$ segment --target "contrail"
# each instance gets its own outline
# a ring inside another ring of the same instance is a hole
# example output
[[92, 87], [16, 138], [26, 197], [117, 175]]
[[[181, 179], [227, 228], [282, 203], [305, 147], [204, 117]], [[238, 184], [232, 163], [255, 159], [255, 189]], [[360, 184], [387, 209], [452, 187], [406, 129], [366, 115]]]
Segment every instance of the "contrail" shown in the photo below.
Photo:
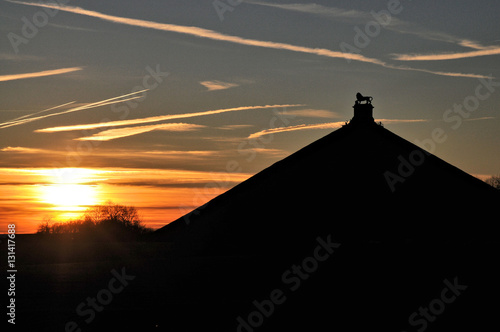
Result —
[[436, 75], [456, 77], [480, 78], [487, 78], [487, 76], [471, 74], [453, 73], [418, 69], [402, 66], [392, 65], [378, 59], [366, 57], [360, 54], [352, 53], [348, 53], [321, 48], [314, 48], [299, 46], [283, 43], [258, 40], [223, 34], [216, 31], [197, 27], [176, 25], [116, 16], [106, 14], [77, 7], [73, 7], [61, 5], [15, 1], [11, 0], [5, 0], [9, 2], [23, 5], [54, 9], [63, 11], [97, 18], [114, 23], [171, 32], [179, 33], [193, 36], [243, 45], [304, 53], [333, 58], [339, 58], [375, 64], [389, 69], [418, 71]]
[[436, 71], [414, 68], [403, 66], [392, 65], [378, 59], [366, 57], [360, 54], [340, 52], [321, 48], [314, 48], [299, 46], [283, 43], [258, 40], [223, 34], [212, 30], [197, 27], [176, 25], [115, 16], [106, 14], [77, 7], [73, 7], [61, 5], [23, 2], [19, 1], [5, 0], [9, 2], [24, 5], [55, 9], [81, 15], [89, 16], [116, 23], [158, 30], [178, 33], [190, 35], [198, 37], [250, 46], [282, 50], [311, 54], [333, 58], [340, 58], [369, 63], [379, 65], [389, 69], [417, 71], [437, 75], [455, 77], [480, 78], [487, 78], [487, 76], [481, 75]]
[[[149, 89], [145, 89], [143, 90], [115, 97], [101, 101], [87, 104], [60, 112], [43, 115], [37, 117], [29, 118], [25, 118], [28, 116], [43, 112], [50, 110], [50, 109], [45, 110], [38, 112], [19, 118], [2, 123], [0, 123], [0, 129], [6, 128], [31, 122], [49, 117], [60, 115], [83, 110], [94, 108], [127, 101], [141, 98], [143, 96], [136, 96], [130, 97], [132, 95], [141, 93]], [[74, 102], [69, 102], [71, 103], [64, 104], [57, 107], [53, 107], [53, 109], [67, 105]], [[126, 98], [124, 99], [125, 96], [130, 98]]]
[[191, 113], [167, 115], [135, 119], [113, 121], [109, 122], [66, 126], [53, 127], [35, 130], [35, 132], [58, 132], [65, 131], [84, 130], [107, 127], [125, 126], [148, 123], [177, 119], [194, 117], [210, 115], [236, 111], [249, 110], [273, 108], [279, 108], [305, 106], [302, 104], [288, 104], [284, 105], [276, 105], [254, 106], [246, 106], [233, 108], [213, 110]]
[[81, 70], [83, 69], [80, 67], [72, 67], [70, 68], [64, 68], [52, 70], [48, 70], [44, 71], [30, 73], [16, 74], [4, 75], [0, 76], [0, 82], [16, 80], [22, 79], [42, 77], [47, 76], [58, 75]]
[[450, 60], [468, 58], [484, 56], [496, 55], [500, 54], [500, 47], [491, 47], [489, 48], [481, 49], [472, 51], [451, 53], [429, 54], [415, 54], [411, 55], [405, 54], [401, 54], [395, 55], [394, 59], [402, 61], [431, 61]]
[[93, 135], [76, 139], [76, 140], [89, 141], [107, 141], [119, 138], [131, 136], [140, 134], [145, 133], [156, 130], [174, 131], [178, 132], [183, 131], [191, 131], [199, 129], [206, 126], [200, 125], [191, 124], [183, 123], [161, 123], [163, 124], [158, 124], [143, 126], [139, 126], [119, 128], [105, 130]]
[[70, 102], [56, 106], [40, 111], [22, 116], [8, 121], [3, 123], [4, 125], [7, 124], [17, 122], [22, 119], [38, 114], [49, 111], [59, 108], [75, 103], [77, 101], [74, 101]]
[[138, 19], [128, 18], [110, 15], [77, 7], [51, 4], [23, 2], [19, 1], [5, 0], [9, 2], [23, 5], [54, 9], [97, 18], [115, 23], [140, 27], [170, 32], [174, 32], [199, 37], [245, 45], [284, 50], [313, 54], [335, 58], [343, 58], [382, 65], [384, 64], [382, 61], [370, 58], [357, 54], [347, 53], [318, 48], [311, 48], [282, 43], [250, 39], [236, 36], [228, 35], [211, 30], [197, 27], [162, 23]]

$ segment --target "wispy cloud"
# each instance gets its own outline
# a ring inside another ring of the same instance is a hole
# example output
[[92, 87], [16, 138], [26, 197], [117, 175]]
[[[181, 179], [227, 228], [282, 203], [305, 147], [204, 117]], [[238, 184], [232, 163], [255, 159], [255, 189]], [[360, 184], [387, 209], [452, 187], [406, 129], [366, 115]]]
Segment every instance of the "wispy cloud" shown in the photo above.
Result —
[[276, 3], [253, 1], [246, 1], [247, 4], [250, 4], [277, 8], [285, 10], [298, 12], [333, 18], [338, 19], [343, 19], [351, 21], [353, 19], [359, 20], [360, 19], [367, 19], [371, 17], [369, 13], [364, 12], [356, 10], [338, 8], [336, 7], [329, 7], [313, 3], [304, 4], [300, 3], [291, 3], [287, 4], [283, 3]]
[[296, 116], [304, 117], [317, 118], [334, 118], [339, 117], [339, 114], [335, 112], [327, 110], [319, 109], [302, 109], [304, 110], [299, 110], [287, 111], [284, 113], [289, 114]]
[[330, 123], [312, 124], [304, 124], [292, 126], [283, 127], [267, 129], [254, 133], [248, 136], [249, 139], [253, 138], [257, 138], [263, 136], [273, 134], [294, 131], [302, 130], [325, 129], [336, 129], [341, 127], [346, 122], [328, 122]]
[[217, 127], [217, 129], [222, 130], [235, 130], [245, 128], [253, 127], [253, 125], [245, 124], [237, 124], [233, 125], [228, 125]]
[[224, 82], [216, 80], [214, 81], [203, 81], [199, 83], [204, 86], [210, 91], [221, 90], [228, 89], [230, 88], [239, 86], [239, 84], [233, 83]]
[[466, 119], [463, 121], [475, 121], [490, 120], [497, 119], [494, 117], [481, 117], [479, 118]]
[[478, 42], [466, 39], [462, 39], [457, 42], [457, 43], [462, 46], [465, 47], [479, 50], [483, 49], [487, 49], [490, 47], [482, 45], [479, 43]]
[[247, 110], [293, 107], [305, 106], [301, 104], [286, 104], [284, 105], [275, 105], [253, 106], [246, 106], [233, 108], [213, 110], [192, 113], [178, 114], [166, 115], [135, 119], [124, 120], [87, 124], [53, 127], [36, 130], [36, 132], [55, 132], [68, 131], [94, 129], [106, 127], [127, 126], [170, 120], [203, 116], [231, 112]]
[[8, 121], [9, 122], [7, 122], [3, 124], [13, 123], [26, 118], [32, 116], [43, 113], [59, 108], [73, 104], [76, 101], [71, 101], [73, 102], [70, 102], [59, 105], [33, 113], [22, 116]]
[[[52, 4], [36, 3], [7, 0], [9, 2], [24, 5], [55, 9], [76, 14], [88, 16], [115, 23], [163, 31], [183, 34], [197, 37], [249, 46], [311, 54], [325, 57], [346, 59], [378, 65], [386, 68], [398, 70], [412, 70], [437, 75], [457, 77], [477, 77], [481, 75], [472, 74], [450, 73], [436, 71], [415, 69], [408, 67], [403, 67], [389, 64], [381, 60], [364, 56], [360, 54], [337, 51], [321, 48], [315, 48], [300, 46], [284, 43], [259, 40], [224, 34], [216, 31], [192, 26], [186, 26], [156, 22], [110, 15], [77, 7]], [[352, 15], [358, 15], [354, 12]], [[485, 75], [480, 77], [486, 78]]]
[[9, 147], [11, 146], [4, 148], [0, 149], [0, 152], [19, 153], [27, 154], [42, 153], [46, 153], [53, 152], [48, 150], [35, 148], [21, 147]]
[[[262, 130], [258, 132], [252, 134], [248, 136], [249, 139], [256, 138], [267, 135], [286, 132], [304, 130], [334, 129], [342, 127], [346, 122], [344, 121], [340, 121], [338, 122], [332, 122], [316, 124], [304, 124], [292, 126], [282, 127]], [[386, 124], [403, 123], [424, 122], [431, 121], [424, 119], [376, 119]]]
[[[312, 3], [308, 4], [294, 3], [296, 4], [288, 4], [252, 1], [248, 1], [245, 3], [256, 5], [265, 6], [303, 13], [332, 19], [353, 24], [357, 24], [374, 20], [375, 18], [371, 12], [348, 9], [321, 5]], [[424, 39], [454, 43], [458, 43], [463, 40], [445, 33], [429, 30], [416, 24], [401, 20], [393, 15], [385, 23], [384, 28], [398, 33], [414, 35]]]
[[98, 18], [107, 21], [115, 23], [158, 30], [183, 34], [220, 41], [222, 41], [244, 45], [305, 53], [335, 58], [345, 58], [357, 61], [365, 62], [383, 65], [382, 61], [361, 55], [341, 52], [318, 48], [312, 48], [276, 42], [265, 41], [245, 38], [237, 36], [223, 34], [212, 30], [191, 26], [186, 26], [156, 22], [110, 15], [94, 11], [84, 9], [80, 7], [73, 7], [53, 4], [35, 3], [7, 0], [5, 1], [18, 4], [46, 8], [57, 9], [61, 11]]
[[377, 122], [381, 122], [384, 124], [389, 124], [408, 123], [414, 123], [429, 122], [434, 120], [428, 119], [376, 119]]
[[289, 152], [281, 149], [261, 148], [250, 148], [246, 149], [243, 149], [239, 151], [246, 153], [248, 151], [253, 151], [251, 152], [257, 154], [261, 155], [265, 155], [266, 157], [277, 158], [282, 158], [287, 156], [291, 153]]
[[495, 55], [500, 54], [500, 46], [496, 45], [490, 46], [485, 46], [476, 41], [460, 38], [443, 33], [428, 31], [424, 30], [414, 34], [428, 39], [441, 41], [455, 44], [473, 50], [458, 52], [437, 53], [423, 54], [393, 54], [393, 59], [401, 61], [431, 61], [450, 60]]
[[[394, 59], [402, 61], [429, 61], [450, 60], [468, 58], [484, 56], [496, 55], [500, 54], [500, 46], [493, 46], [486, 48], [473, 50], [473, 51], [462, 52], [448, 53], [424, 54], [398, 54], [394, 55]], [[467, 46], [478, 46], [476, 45], [470, 44]]]
[[435, 71], [424, 69], [419, 69], [403, 66], [395, 66], [390, 65], [386, 66], [388, 67], [401, 70], [414, 71], [422, 72], [436, 75], [452, 77], [473, 78], [492, 78], [490, 77], [492, 76], [486, 75], [467, 73], [446, 72], [440, 71]]
[[79, 138], [77, 140], [107, 141], [119, 138], [131, 136], [140, 134], [156, 130], [173, 131], [179, 132], [182, 131], [191, 131], [199, 129], [206, 126], [192, 124], [182, 123], [167, 123], [165, 124], [160, 124], [145, 126], [141, 126], [129, 127], [114, 129], [106, 130], [90, 136]]
[[52, 23], [49, 23], [48, 25], [53, 27], [62, 29], [78, 31], [91, 32], [98, 32], [98, 30], [91, 29], [79, 27], [65, 25], [61, 25]]
[[31, 116], [52, 110], [66, 106], [75, 103], [71, 102], [67, 103], [20, 117], [15, 119], [0, 123], [0, 129], [6, 128], [31, 122], [35, 121], [49, 117], [70, 113], [78, 111], [90, 109], [107, 105], [114, 104], [136, 99], [141, 98], [141, 96], [133, 96], [148, 90], [147, 88], [143, 90], [126, 94], [119, 96], [96, 102], [89, 103], [62, 111], [43, 115], [34, 117]]
[[43, 77], [48, 76], [59, 75], [77, 71], [84, 69], [80, 67], [72, 67], [68, 68], [63, 68], [51, 70], [42, 71], [29, 73], [16, 74], [4, 75], [0, 76], [0, 82], [1, 82], [24, 79], [33, 78]]
[[[391, 16], [384, 28], [402, 34], [410, 34], [423, 39], [450, 43], [477, 50], [475, 51], [451, 53], [442, 54], [414, 55], [398, 54], [394, 55], [394, 59], [402, 61], [443, 60], [457, 59], [500, 54], [500, 47], [496, 46], [486, 47], [477, 42], [453, 36], [447, 33], [430, 30], [412, 23], [401, 20], [398, 17]], [[272, 7], [290, 11], [294, 11], [319, 16], [352, 23], [358, 23], [362, 21], [374, 20], [374, 16], [369, 12], [358, 11], [326, 6], [315, 4], [285, 4], [251, 1], [247, 3], [251, 4]], [[406, 70], [419, 71], [438, 75], [456, 77], [485, 78], [484, 75], [453, 73], [396, 66], [388, 64], [382, 64], [388, 68]]]

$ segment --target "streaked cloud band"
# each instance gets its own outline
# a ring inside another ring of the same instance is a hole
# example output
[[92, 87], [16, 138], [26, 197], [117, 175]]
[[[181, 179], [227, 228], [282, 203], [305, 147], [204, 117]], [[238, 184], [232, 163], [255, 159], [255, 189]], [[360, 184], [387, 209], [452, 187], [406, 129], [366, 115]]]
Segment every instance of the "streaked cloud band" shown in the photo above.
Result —
[[0, 82], [1, 82], [24, 79], [33, 78], [43, 77], [48, 76], [59, 75], [77, 71], [84, 69], [80, 67], [72, 67], [68, 68], [63, 68], [51, 70], [42, 71], [29, 73], [16, 74], [4, 75], [0, 76]]
[[15, 119], [0, 123], [0, 129], [6, 128], [31, 122], [46, 118], [65, 114], [99, 107], [123, 102], [136, 99], [142, 98], [142, 96], [136, 96], [139, 94], [148, 90], [149, 89], [145, 89], [140, 91], [134, 92], [119, 96], [96, 102], [94, 102], [75, 107], [62, 111], [33, 117], [33, 115], [39, 114], [45, 112], [66, 106], [75, 103], [71, 102], [67, 103], [20, 117]]
[[204, 116], [229, 112], [248, 110], [291, 107], [304, 106], [301, 104], [287, 104], [283, 105], [275, 105], [253, 106], [247, 106], [232, 108], [206, 111], [191, 113], [166, 115], [135, 119], [124, 120], [87, 124], [53, 127], [36, 130], [36, 132], [56, 132], [80, 130], [86, 130], [91, 129], [112, 127], [121, 126], [128, 126], [169, 120]]
[[215, 80], [217, 81], [204, 81], [200, 82], [200, 84], [207, 88], [208, 91], [224, 90], [239, 86], [239, 84], [235, 83], [231, 83], [219, 81]]
[[[249, 139], [277, 133], [290, 132], [290, 131], [307, 130], [330, 129], [336, 129], [346, 124], [346, 121], [341, 121], [337, 122], [332, 122], [316, 124], [304, 124], [292, 126], [283, 127], [267, 129], [259, 131], [248, 136]], [[377, 119], [377, 121], [380, 121], [386, 124], [393, 123], [403, 123], [424, 122], [431, 121], [424, 119]]]
[[167, 123], [165, 124], [160, 124], [145, 126], [141, 126], [129, 127], [114, 129], [106, 130], [98, 133], [91, 136], [83, 137], [76, 140], [99, 141], [108, 141], [114, 139], [136, 135], [156, 130], [175, 131], [177, 132], [182, 131], [191, 131], [199, 129], [206, 126], [200, 125], [191, 124], [183, 123]]
[[216, 31], [192, 26], [186, 26], [149, 21], [145, 20], [122, 17], [111, 15], [76, 7], [52, 4], [36, 3], [7, 0], [9, 2], [24, 5], [53, 9], [96, 18], [114, 23], [164, 31], [178, 33], [197, 37], [243, 45], [296, 52], [316, 55], [325, 57], [346, 59], [378, 65], [386, 68], [398, 70], [411, 70], [429, 73], [436, 75], [456, 77], [481, 77], [486, 78], [486, 76], [472, 74], [450, 73], [438, 71], [424, 70], [398, 66], [389, 64], [381, 60], [364, 56], [360, 54], [337, 51], [321, 48], [315, 48], [300, 46], [284, 43], [259, 40], [224, 34]]
[[482, 49], [478, 50], [463, 52], [450, 53], [432, 54], [399, 54], [394, 57], [396, 60], [405, 61], [429, 61], [450, 60], [468, 58], [484, 56], [496, 55], [500, 54], [500, 47], [492, 47], [490, 48]]

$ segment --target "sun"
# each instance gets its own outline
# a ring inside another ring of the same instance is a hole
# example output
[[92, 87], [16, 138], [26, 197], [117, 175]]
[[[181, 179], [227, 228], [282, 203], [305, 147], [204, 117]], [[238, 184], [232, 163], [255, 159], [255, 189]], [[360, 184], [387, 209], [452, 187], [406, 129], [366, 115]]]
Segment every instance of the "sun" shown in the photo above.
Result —
[[99, 203], [97, 186], [94, 182], [98, 171], [89, 169], [69, 168], [65, 169], [58, 169], [57, 171], [47, 175], [49, 182], [41, 187], [40, 193], [42, 202], [49, 205], [48, 209], [56, 212], [57, 219], [71, 219], [80, 216], [88, 207]]
[[94, 205], [96, 203], [95, 190], [92, 185], [80, 184], [56, 184], [44, 186], [44, 192], [43, 196], [45, 202], [54, 205], [59, 210], [66, 210], [69, 208], [74, 208], [80, 206]]

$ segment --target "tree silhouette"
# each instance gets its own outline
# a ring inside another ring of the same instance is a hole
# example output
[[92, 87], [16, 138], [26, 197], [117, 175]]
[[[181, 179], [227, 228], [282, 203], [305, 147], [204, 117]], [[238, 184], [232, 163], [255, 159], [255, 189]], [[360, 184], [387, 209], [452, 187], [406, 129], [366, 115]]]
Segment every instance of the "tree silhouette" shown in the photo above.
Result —
[[56, 235], [70, 234], [78, 238], [104, 240], [116, 239], [123, 240], [132, 239], [151, 231], [152, 230], [144, 226], [135, 207], [116, 204], [109, 201], [103, 205], [99, 205], [88, 208], [80, 219], [59, 223], [50, 224], [50, 219], [45, 219], [38, 227], [38, 233]]
[[485, 182], [497, 189], [500, 190], [500, 176], [493, 176], [485, 180]]
[[38, 228], [37, 233], [40, 234], [47, 234], [51, 233], [51, 225], [50, 227], [51, 218], [49, 217], [44, 217], [44, 219], [42, 223], [38, 225]]

